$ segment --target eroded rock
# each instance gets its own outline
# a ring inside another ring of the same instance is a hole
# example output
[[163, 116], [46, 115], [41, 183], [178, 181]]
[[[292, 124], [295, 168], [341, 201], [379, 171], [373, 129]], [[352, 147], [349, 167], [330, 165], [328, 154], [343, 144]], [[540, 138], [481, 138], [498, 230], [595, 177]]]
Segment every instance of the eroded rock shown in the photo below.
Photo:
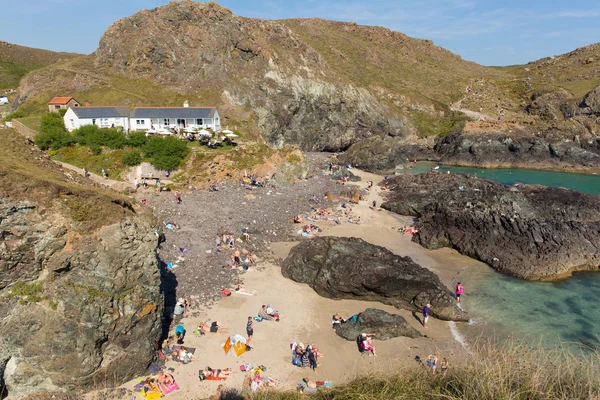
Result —
[[337, 335], [347, 340], [355, 340], [357, 336], [363, 333], [371, 333], [375, 335], [374, 339], [379, 340], [387, 340], [395, 337], [404, 336], [412, 338], [420, 337], [421, 335], [416, 329], [407, 324], [406, 319], [399, 315], [388, 313], [382, 310], [371, 308], [367, 308], [366, 310], [358, 314], [356, 322], [350, 320], [334, 326]]

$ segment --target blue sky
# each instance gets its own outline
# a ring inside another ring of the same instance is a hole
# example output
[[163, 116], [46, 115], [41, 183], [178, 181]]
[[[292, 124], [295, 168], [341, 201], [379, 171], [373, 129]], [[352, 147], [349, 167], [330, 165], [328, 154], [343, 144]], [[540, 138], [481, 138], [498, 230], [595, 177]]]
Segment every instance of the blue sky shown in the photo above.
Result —
[[[569, 2], [554, 0], [504, 0], [500, 1], [450, 0], [409, 1], [403, 0], [220, 0], [220, 4], [229, 8], [237, 15], [267, 19], [314, 17], [356, 22], [360, 24], [384, 26], [414, 37], [429, 39], [467, 59], [486, 65], [499, 65], [520, 64], [547, 56], [560, 54], [588, 44], [600, 42], [600, 2], [592, 1], [581, 7]], [[0, 0], [0, 40], [28, 46], [63, 51], [90, 53], [96, 49], [101, 35], [110, 24], [120, 18], [128, 16], [140, 9], [147, 9], [166, 4], [169, 0]]]

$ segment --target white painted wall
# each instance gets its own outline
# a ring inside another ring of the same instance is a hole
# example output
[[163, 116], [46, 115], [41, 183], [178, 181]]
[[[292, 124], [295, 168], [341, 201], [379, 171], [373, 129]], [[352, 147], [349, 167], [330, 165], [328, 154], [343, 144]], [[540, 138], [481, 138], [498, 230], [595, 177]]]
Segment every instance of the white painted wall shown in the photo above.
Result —
[[105, 128], [118, 127], [122, 127], [125, 131], [129, 131], [129, 118], [127, 117], [94, 118], [84, 118], [80, 119], [70, 107], [65, 114], [63, 118], [65, 125], [66, 129], [70, 132], [83, 126], [93, 124], [101, 128]]

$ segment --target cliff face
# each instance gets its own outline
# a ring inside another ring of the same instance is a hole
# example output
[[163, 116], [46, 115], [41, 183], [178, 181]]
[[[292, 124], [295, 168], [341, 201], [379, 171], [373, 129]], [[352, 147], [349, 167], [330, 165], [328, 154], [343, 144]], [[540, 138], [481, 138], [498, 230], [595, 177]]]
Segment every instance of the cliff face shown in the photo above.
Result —
[[88, 185], [85, 181], [62, 171], [41, 153], [25, 144], [24, 140], [11, 131], [1, 131], [4, 141], [0, 166], [0, 324], [0, 363], [8, 392], [15, 395], [37, 391], [71, 390], [75, 391], [118, 384], [144, 371], [154, 358], [153, 339], [159, 337], [163, 300], [160, 290], [160, 277], [155, 251], [158, 241], [147, 217], [136, 215], [125, 199]]

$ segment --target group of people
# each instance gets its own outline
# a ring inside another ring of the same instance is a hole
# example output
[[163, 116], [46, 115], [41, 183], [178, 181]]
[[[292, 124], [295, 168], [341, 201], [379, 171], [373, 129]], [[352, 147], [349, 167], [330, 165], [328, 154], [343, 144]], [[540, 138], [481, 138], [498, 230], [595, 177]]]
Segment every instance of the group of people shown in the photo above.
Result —
[[442, 358], [441, 362], [440, 363], [436, 353], [433, 353], [428, 356], [426, 360], [426, 367], [431, 368], [432, 373], [435, 374], [439, 363], [440, 370], [443, 376], [444, 375], [445, 376], [448, 370], [449, 366], [449, 364], [447, 358]]
[[305, 347], [303, 343], [297, 343], [295, 342], [290, 345], [292, 352], [292, 364], [304, 368], [309, 368], [316, 373], [319, 365], [318, 360], [323, 357], [323, 354], [319, 352], [318, 348], [311, 344]]

